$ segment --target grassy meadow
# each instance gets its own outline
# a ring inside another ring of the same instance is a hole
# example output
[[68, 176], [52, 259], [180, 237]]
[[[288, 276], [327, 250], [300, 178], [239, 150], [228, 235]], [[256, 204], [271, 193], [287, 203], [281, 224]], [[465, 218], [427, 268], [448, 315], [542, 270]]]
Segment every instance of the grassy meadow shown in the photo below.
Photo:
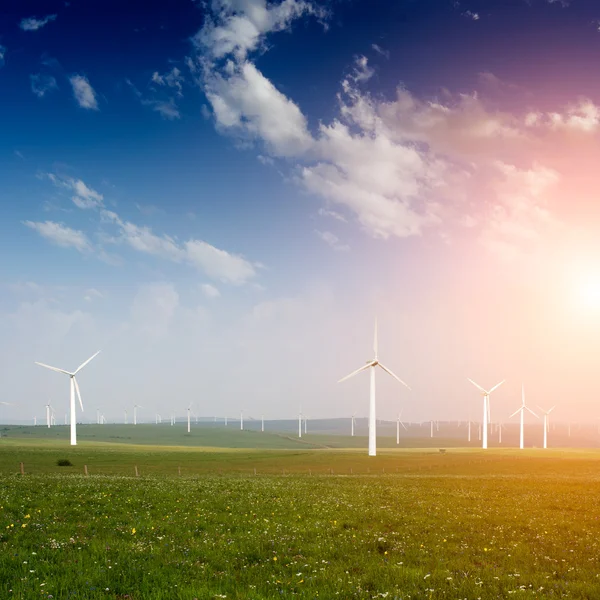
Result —
[[[28, 434], [0, 438], [0, 598], [127, 598], [133, 600], [233, 598], [453, 598], [600, 598], [600, 452], [577, 450], [519, 450], [434, 449], [384, 449], [375, 457], [368, 457], [365, 450], [304, 447], [242, 448], [167, 446], [138, 443], [83, 441], [72, 449], [63, 439], [41, 438]], [[57, 466], [58, 459], [68, 459], [73, 466]], [[20, 474], [19, 463], [24, 462], [25, 475]]]

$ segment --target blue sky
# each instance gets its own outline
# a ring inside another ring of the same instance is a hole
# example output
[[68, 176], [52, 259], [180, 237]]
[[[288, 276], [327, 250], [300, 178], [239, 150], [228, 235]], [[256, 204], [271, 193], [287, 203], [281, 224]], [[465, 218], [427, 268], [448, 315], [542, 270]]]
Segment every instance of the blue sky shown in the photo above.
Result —
[[74, 0], [70, 2], [10, 2], [0, 8], [0, 285], [0, 356], [5, 420], [43, 416], [46, 401], [66, 407], [68, 383], [32, 364], [36, 360], [70, 369], [101, 348], [103, 352], [81, 375], [82, 393], [92, 421], [98, 406], [111, 420], [136, 401], [148, 407], [147, 419], [171, 406], [182, 416], [190, 401], [198, 414], [290, 416], [302, 409], [313, 417], [367, 414], [367, 377], [337, 385], [335, 381], [370, 357], [374, 318], [379, 317], [382, 360], [414, 389], [410, 393], [379, 377], [379, 416], [392, 419], [400, 409], [412, 420], [476, 417], [481, 408], [466, 376], [490, 386], [504, 377], [508, 382], [498, 393], [496, 418], [505, 419], [518, 403], [522, 381], [538, 403], [560, 404], [556, 418], [576, 419], [595, 409], [589, 394], [600, 314], [599, 210], [596, 197], [600, 92], [596, 81], [600, 12], [590, 1], [490, 1], [232, 0], [112, 3]]

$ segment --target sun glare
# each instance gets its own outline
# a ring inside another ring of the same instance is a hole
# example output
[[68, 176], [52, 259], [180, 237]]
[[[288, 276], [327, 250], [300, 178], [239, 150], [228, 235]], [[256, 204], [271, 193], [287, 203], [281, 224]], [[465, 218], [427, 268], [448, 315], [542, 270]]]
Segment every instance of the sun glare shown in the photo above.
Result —
[[578, 288], [579, 305], [586, 310], [600, 311], [600, 274], [589, 274], [586, 276], [581, 278]]

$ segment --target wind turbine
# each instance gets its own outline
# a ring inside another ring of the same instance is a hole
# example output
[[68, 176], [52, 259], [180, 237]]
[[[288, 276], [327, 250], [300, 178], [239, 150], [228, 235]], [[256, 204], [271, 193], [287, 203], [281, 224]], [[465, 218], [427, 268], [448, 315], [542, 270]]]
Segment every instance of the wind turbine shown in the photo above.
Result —
[[351, 436], [354, 436], [355, 426], [355, 413], [353, 413], [351, 419]]
[[261, 432], [264, 432], [264, 415], [261, 415]]
[[539, 418], [534, 412], [525, 405], [524, 387], [522, 384], [522, 404], [514, 413], [510, 415], [511, 418], [520, 412], [520, 449], [524, 449], [524, 411], [527, 410], [534, 416], [537, 418]]
[[79, 387], [76, 378], [76, 374], [94, 358], [98, 355], [100, 351], [98, 351], [83, 363], [73, 372], [69, 372], [65, 370], [50, 366], [43, 363], [36, 362], [34, 363], [54, 371], [66, 374], [70, 377], [70, 441], [71, 445], [76, 445], [76, 416], [75, 393], [76, 391], [78, 397], [81, 409], [83, 412], [83, 407]]
[[298, 421], [298, 430], [299, 438], [302, 438], [302, 413], [301, 409], [300, 409]]
[[543, 444], [543, 448], [546, 449], [547, 447], [547, 433], [549, 430], [548, 418], [550, 413], [554, 410], [555, 406], [552, 407], [548, 410], [547, 411], [543, 409], [538, 405], [537, 405], [539, 409], [544, 415], [544, 429]]
[[376, 409], [375, 386], [375, 367], [378, 366], [409, 389], [411, 388], [381, 363], [378, 359], [377, 320], [375, 322], [374, 344], [373, 348], [375, 354], [375, 358], [367, 362], [367, 364], [339, 380], [338, 383], [345, 381], [363, 370], [370, 369], [370, 393], [369, 416], [369, 448], [368, 452], [369, 456], [376, 456]]
[[146, 408], [140, 405], [134, 404], [133, 419], [133, 424], [136, 425], [137, 425], [137, 409], [140, 408]]
[[243, 410], [241, 411], [240, 420], [240, 430], [244, 431], [243, 430]]
[[489, 391], [484, 389], [475, 382], [469, 378], [467, 378], [475, 387], [479, 389], [483, 396], [484, 401], [483, 406], [483, 425], [482, 448], [487, 449], [488, 445], [487, 441], [488, 437], [488, 424], [490, 413], [490, 409], [489, 398], [490, 394], [500, 386], [506, 380], [503, 380], [490, 389]]
[[51, 408], [50, 402], [47, 402], [49, 403], [45, 406], [46, 410], [46, 417], [47, 427], [50, 428], [51, 426], [51, 416], [50, 412]]
[[191, 430], [190, 426], [190, 422], [191, 408], [192, 404], [191, 402], [187, 408], [187, 433], [190, 433]]
[[400, 424], [406, 431], [407, 429], [405, 425], [401, 420], [401, 416], [402, 412], [401, 410], [399, 414], [398, 413], [396, 432], [396, 441], [397, 445], [399, 444]]

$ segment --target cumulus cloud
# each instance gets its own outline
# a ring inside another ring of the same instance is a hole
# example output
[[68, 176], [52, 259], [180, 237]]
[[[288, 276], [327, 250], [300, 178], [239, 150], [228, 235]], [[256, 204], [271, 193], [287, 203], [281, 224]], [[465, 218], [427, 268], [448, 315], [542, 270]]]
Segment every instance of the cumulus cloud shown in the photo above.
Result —
[[80, 107], [91, 110], [97, 110], [99, 109], [95, 92], [86, 77], [81, 75], [72, 75], [69, 79], [73, 89], [74, 96]]
[[49, 23], [55, 20], [57, 16], [56, 14], [51, 14], [53, 15], [48, 15], [42, 18], [31, 17], [27, 18], [23, 18], [20, 23], [20, 28], [24, 31], [36, 31], [40, 29]]
[[43, 98], [47, 93], [58, 89], [58, 85], [56, 79], [52, 75], [34, 74], [30, 76], [31, 91], [39, 98]]
[[294, 20], [304, 15], [312, 15], [323, 21], [327, 15], [326, 11], [310, 2], [302, 0], [284, 0], [278, 4], [273, 3], [267, 4], [267, 0], [246, 0], [242, 2], [235, 0], [212, 0], [211, 6], [212, 12], [201, 29], [193, 39], [197, 46], [209, 57], [218, 59], [232, 54], [239, 60], [244, 60], [249, 52], [257, 49], [266, 35], [271, 32], [288, 30]]
[[183, 86], [184, 78], [180, 70], [174, 66], [172, 70], [162, 75], [157, 72], [154, 72], [151, 79], [151, 82], [160, 86], [164, 86], [172, 88], [176, 91], [177, 96], [182, 97], [183, 95]]
[[239, 65], [229, 62], [225, 72], [208, 74], [205, 80], [205, 93], [212, 107], [217, 126], [222, 130], [254, 140], [262, 140], [273, 154], [280, 156], [293, 156], [301, 154], [310, 147], [312, 140], [307, 128], [307, 120], [297, 105], [276, 89], [274, 85], [250, 62], [244, 62]]
[[0, 45], [0, 68], [4, 66], [5, 63], [6, 47], [2, 45]]
[[67, 248], [71, 247], [82, 253], [87, 252], [91, 250], [91, 245], [87, 237], [82, 231], [73, 229], [60, 223], [50, 221], [40, 222], [24, 221], [23, 224], [32, 229], [51, 242], [59, 246]]

